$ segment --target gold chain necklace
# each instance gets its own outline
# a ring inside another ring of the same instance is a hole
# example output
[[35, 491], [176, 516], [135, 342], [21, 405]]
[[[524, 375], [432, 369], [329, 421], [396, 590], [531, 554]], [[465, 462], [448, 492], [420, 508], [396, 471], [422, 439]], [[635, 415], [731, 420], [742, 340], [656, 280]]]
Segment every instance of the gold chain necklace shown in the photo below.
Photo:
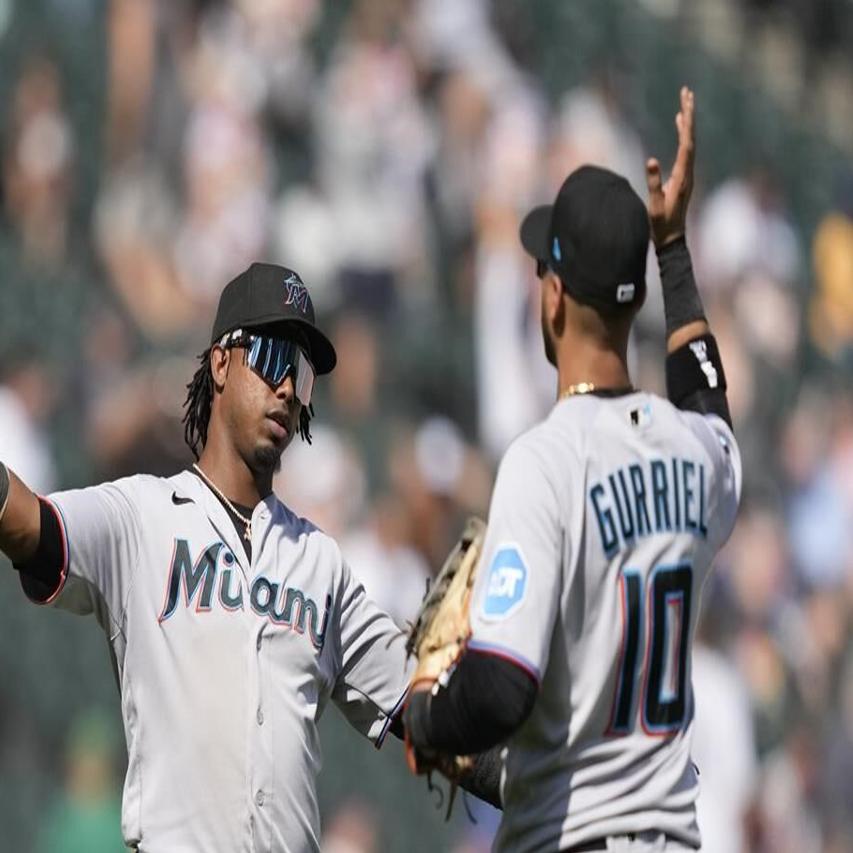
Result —
[[579, 395], [593, 393], [596, 389], [595, 383], [585, 382], [580, 383], [571, 385], [559, 394], [558, 401], [574, 395]]
[[594, 383], [588, 382], [582, 382], [569, 386], [559, 394], [558, 401], [562, 400], [571, 396], [588, 394], [596, 392], [597, 390], [603, 393], [607, 390], [632, 393], [634, 388], [630, 385], [623, 389], [599, 389]]
[[241, 514], [227, 497], [223, 493], [203, 471], [198, 464], [193, 463], [193, 467], [204, 481], [225, 504], [231, 511], [245, 526], [244, 538], [251, 542], [251, 519], [247, 518]]

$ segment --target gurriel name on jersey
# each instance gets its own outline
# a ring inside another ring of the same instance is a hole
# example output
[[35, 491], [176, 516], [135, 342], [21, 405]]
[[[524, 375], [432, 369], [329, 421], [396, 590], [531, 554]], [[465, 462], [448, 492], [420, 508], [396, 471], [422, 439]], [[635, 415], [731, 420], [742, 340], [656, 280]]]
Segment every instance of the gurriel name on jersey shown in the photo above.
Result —
[[705, 465], [692, 460], [675, 457], [667, 460], [656, 459], [644, 464], [635, 463], [615, 469], [590, 487], [588, 495], [597, 519], [603, 552], [609, 557], [636, 541], [637, 538], [665, 532], [687, 532], [704, 539], [708, 534], [706, 514], [707, 503]]

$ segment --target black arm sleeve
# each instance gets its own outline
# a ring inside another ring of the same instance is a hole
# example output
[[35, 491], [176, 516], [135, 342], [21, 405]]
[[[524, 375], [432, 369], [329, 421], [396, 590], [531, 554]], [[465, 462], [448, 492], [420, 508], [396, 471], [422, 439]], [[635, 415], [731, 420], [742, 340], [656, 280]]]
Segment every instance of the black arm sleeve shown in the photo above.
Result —
[[662, 286], [667, 337], [679, 328], [693, 322], [706, 319], [702, 303], [694, 277], [689, 251], [684, 237], [680, 237], [659, 250], [657, 254]]
[[727, 384], [719, 351], [713, 335], [707, 334], [690, 341], [667, 356], [666, 367], [667, 392], [669, 398], [678, 408], [695, 411], [705, 414], [715, 414], [721, 417], [731, 428], [732, 424], [726, 394]]
[[537, 694], [537, 685], [528, 673], [520, 667], [501, 658], [469, 650], [463, 657], [450, 679], [447, 688], [439, 689], [434, 697], [430, 691], [413, 694], [405, 713], [404, 722], [411, 741], [417, 748], [438, 750], [459, 755], [481, 753], [503, 742], [527, 719], [533, 708]]
[[26, 581], [27, 589], [40, 598], [47, 599], [59, 586], [63, 569], [64, 555], [62, 535], [59, 520], [46, 501], [39, 497], [40, 519], [40, 534], [39, 543], [33, 556], [24, 563], [14, 565], [22, 576], [22, 582]]
[[[666, 366], [667, 387], [669, 399], [681, 409], [696, 411], [705, 414], [717, 414], [731, 426], [731, 419], [726, 396], [726, 382], [721, 359], [714, 336], [708, 334], [691, 341], [668, 356]], [[658, 250], [658, 261], [661, 274], [667, 337], [680, 328], [696, 321], [705, 320], [704, 310], [693, 273], [692, 264], [685, 238], [681, 237]]]

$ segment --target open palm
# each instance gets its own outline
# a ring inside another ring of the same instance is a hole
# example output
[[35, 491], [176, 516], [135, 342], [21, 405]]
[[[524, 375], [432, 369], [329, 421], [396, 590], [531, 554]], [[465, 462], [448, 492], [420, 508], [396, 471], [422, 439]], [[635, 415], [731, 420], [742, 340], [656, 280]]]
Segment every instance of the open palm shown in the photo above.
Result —
[[684, 234], [687, 208], [693, 185], [694, 151], [694, 92], [684, 85], [680, 92], [680, 109], [675, 119], [678, 136], [678, 149], [670, 177], [662, 184], [661, 169], [658, 159], [651, 158], [646, 162], [647, 183], [649, 192], [648, 209], [654, 243], [658, 249]]

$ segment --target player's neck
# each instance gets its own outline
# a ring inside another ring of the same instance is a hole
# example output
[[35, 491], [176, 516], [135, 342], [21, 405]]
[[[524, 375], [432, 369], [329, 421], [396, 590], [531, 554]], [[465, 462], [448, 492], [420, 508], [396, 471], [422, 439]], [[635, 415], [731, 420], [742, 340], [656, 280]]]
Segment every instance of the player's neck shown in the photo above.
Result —
[[267, 474], [259, 474], [251, 470], [235, 449], [229, 447], [212, 431], [197, 464], [203, 472], [231, 502], [247, 507], [254, 507], [272, 492], [272, 470]]
[[564, 340], [557, 353], [558, 381], [558, 396], [571, 387], [586, 383], [594, 385], [596, 389], [624, 389], [632, 386], [627, 364], [627, 352], [621, 352], [590, 339]]

